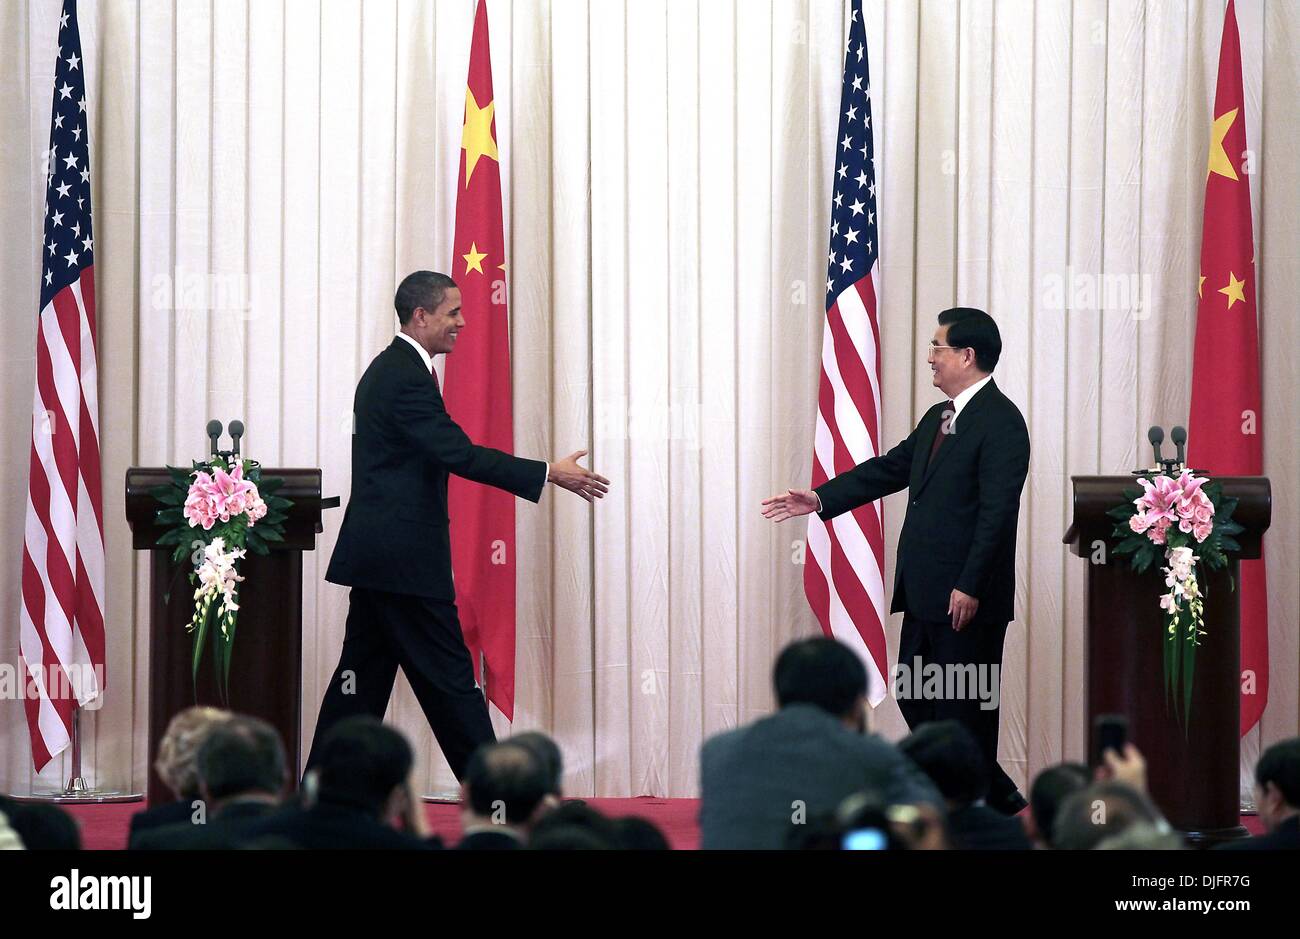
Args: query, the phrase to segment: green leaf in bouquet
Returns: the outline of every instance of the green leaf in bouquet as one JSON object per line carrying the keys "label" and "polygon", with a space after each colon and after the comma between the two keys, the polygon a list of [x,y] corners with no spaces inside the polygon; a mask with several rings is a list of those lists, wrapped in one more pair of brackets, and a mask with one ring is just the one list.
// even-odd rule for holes
{"label": "green leaf in bouquet", "polygon": [[182,508],[178,506],[174,506],[169,508],[157,510],[155,514],[155,523],[159,525],[164,525],[171,526],[186,523]]}
{"label": "green leaf in bouquet", "polygon": [[181,544],[184,540],[187,533],[186,529],[178,527],[170,530],[161,535],[154,544],[160,548],[171,545]]}
{"label": "green leaf in bouquet", "polygon": [[204,647],[209,627],[209,623],[215,610],[215,605],[210,604],[199,621],[193,637],[192,652],[192,678],[197,695],[197,675],[202,660]]}
{"label": "green leaf in bouquet", "polygon": [[273,494],[283,486],[285,482],[284,477],[268,477],[261,480],[258,484],[259,492],[265,497],[269,494]]}
{"label": "green leaf in bouquet", "polygon": [[165,484],[149,488],[149,495],[158,502],[170,506],[182,506],[186,499],[186,491],[171,484]]}
{"label": "green leaf in bouquet", "polygon": [[192,482],[191,478],[193,471],[178,467],[173,467],[169,465],[165,468],[175,484],[187,492]]}
{"label": "green leaf in bouquet", "polygon": [[257,522],[257,527],[268,527],[282,525],[287,519],[287,513],[280,511],[268,511],[267,515]]}
{"label": "green leaf in bouquet", "polygon": [[263,530],[258,529],[258,533],[263,540],[267,542],[283,542],[284,538],[280,531],[276,530],[273,526]]}

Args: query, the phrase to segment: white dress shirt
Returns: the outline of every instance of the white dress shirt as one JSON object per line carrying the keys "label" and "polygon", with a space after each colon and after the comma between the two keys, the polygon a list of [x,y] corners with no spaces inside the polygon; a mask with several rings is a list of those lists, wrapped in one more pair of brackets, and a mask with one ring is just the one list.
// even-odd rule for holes
{"label": "white dress shirt", "polygon": [[[396,335],[404,340],[416,349],[420,356],[427,370],[433,375],[433,362],[432,358],[420,343],[404,332],[400,332]],[[545,463],[545,473],[543,481],[543,491],[547,481],[549,480],[549,463]]]}
{"label": "white dress shirt", "polygon": [[955,430],[956,421],[961,412],[978,391],[984,387],[993,378],[990,374],[966,388],[953,399],[954,415],[949,426],[951,430]]}

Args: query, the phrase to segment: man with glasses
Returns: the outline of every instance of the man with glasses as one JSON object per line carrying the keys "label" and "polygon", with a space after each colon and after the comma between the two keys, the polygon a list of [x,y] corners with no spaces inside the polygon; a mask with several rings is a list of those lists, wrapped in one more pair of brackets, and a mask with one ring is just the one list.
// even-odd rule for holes
{"label": "man with glasses", "polygon": [[[906,488],[909,492],[908,506],[899,540],[891,612],[903,612],[898,661],[916,678],[895,688],[901,712],[913,730],[927,721],[955,719],[970,729],[993,771],[987,803],[1011,815],[1028,804],[997,762],[999,681],[1004,637],[1014,613],[1016,535],[1020,496],[1028,471],[1030,450],[1027,426],[1017,406],[1001,393],[991,375],[1002,351],[998,325],[982,310],[960,307],[943,311],[926,354],[935,385],[948,399],[932,406],[907,438],[889,452],[866,461],[813,490],[791,490],[763,501],[763,515],[775,522],[815,512],[825,521]],[[963,682],[942,682],[939,694],[919,677],[933,672],[929,665],[939,665],[944,676],[963,675]]]}

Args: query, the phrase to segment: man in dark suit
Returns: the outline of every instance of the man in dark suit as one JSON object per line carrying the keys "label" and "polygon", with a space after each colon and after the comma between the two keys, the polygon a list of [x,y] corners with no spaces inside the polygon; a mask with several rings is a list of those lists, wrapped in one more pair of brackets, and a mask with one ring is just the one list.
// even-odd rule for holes
{"label": "man in dark suit", "polygon": [[1282,741],[1270,747],[1264,752],[1256,766],[1254,793],[1259,818],[1265,829],[1265,834],[1219,845],[1223,850],[1300,850],[1300,737]]}
{"label": "man in dark suit", "polygon": [[358,384],[354,400],[353,469],[351,495],[325,579],[352,588],[342,654],[322,703],[308,768],[312,767],[318,742],[340,719],[361,713],[383,718],[399,665],[406,676],[455,775],[461,779],[470,755],[480,744],[495,740],[484,697],[476,686],[474,668],[464,641],[454,601],[447,495],[448,475],[454,474],[537,502],[547,481],[574,492],[590,502],[606,493],[608,480],[578,465],[583,450],[549,464],[474,445],[446,412],[431,357],[453,351],[459,331],[465,326],[459,289],[447,275],[420,270],[403,279],[394,300],[401,333],[371,363]]}
{"label": "man in dark suit", "polygon": [[512,739],[480,747],[470,759],[461,792],[463,838],[456,847],[460,850],[512,850],[524,847],[534,823],[559,804],[559,799],[550,792],[553,781],[544,762],[530,746]]}
{"label": "man in dark suit", "polygon": [[924,775],[890,743],[865,732],[866,669],[850,648],[832,639],[817,637],[793,642],[778,656],[773,675],[779,711],[750,725],[716,735],[705,742],[701,750],[700,846],[705,849],[783,849],[801,828],[833,813],[846,797],[870,789],[886,804],[926,802],[942,807],[942,799]]}
{"label": "man in dark suit", "polygon": [[207,850],[236,848],[256,825],[276,812],[288,777],[284,747],[275,729],[261,719],[236,715],[210,731],[201,745],[196,758],[200,794],[204,810],[185,822],[157,827],[142,832],[130,843],[133,850]]}
{"label": "man in dark suit", "polygon": [[[891,612],[904,613],[899,648],[899,678],[894,689],[903,715],[913,730],[929,720],[956,719],[973,733],[993,773],[988,804],[1011,815],[1028,804],[997,763],[998,710],[996,692],[1006,629],[1014,614],[1016,534],[1020,496],[1028,471],[1030,448],[1026,424],[1017,406],[1002,394],[991,377],[1002,350],[997,324],[984,311],[958,307],[941,312],[928,353],[934,384],[948,399],[930,408],[910,435],[890,452],[866,461],[813,490],[792,490],[763,501],[763,514],[774,521],[815,512],[825,521],[905,488],[909,490],[908,506],[899,541]],[[924,686],[921,677],[932,664],[945,676],[968,675],[970,665],[984,673],[975,685],[994,694],[972,693],[964,679],[958,694],[950,687],[940,696],[913,693]]]}

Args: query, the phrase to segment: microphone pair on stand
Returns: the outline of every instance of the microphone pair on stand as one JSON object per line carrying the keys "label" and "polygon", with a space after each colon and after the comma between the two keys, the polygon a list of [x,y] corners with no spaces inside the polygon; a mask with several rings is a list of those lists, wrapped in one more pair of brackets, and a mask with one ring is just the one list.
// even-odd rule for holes
{"label": "microphone pair on stand", "polygon": [[244,424],[239,420],[230,421],[229,432],[232,442],[232,450],[224,451],[219,449],[219,439],[223,430],[223,424],[217,420],[210,420],[205,429],[210,441],[210,452],[212,457],[221,457],[231,461],[237,461],[240,456],[240,441],[245,431]]}
{"label": "microphone pair on stand", "polygon": [[1170,432],[1170,439],[1176,447],[1176,458],[1171,460],[1163,459],[1161,450],[1165,435],[1164,429],[1157,425],[1149,428],[1148,439],[1152,446],[1155,460],[1154,466],[1147,470],[1135,470],[1134,475],[1158,471],[1168,475],[1176,475],[1186,468],[1185,457],[1185,447],[1187,439],[1187,430],[1181,426],[1174,426]]}

